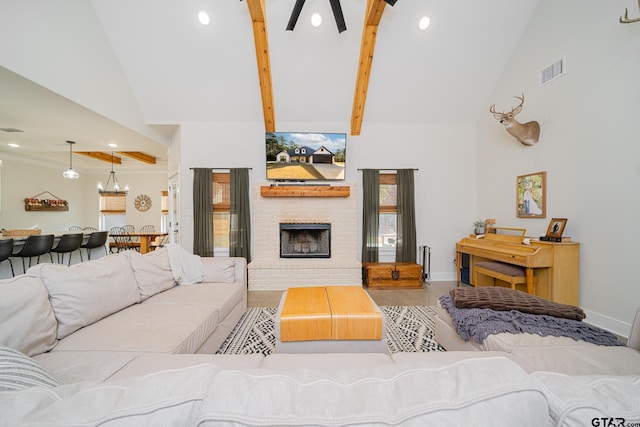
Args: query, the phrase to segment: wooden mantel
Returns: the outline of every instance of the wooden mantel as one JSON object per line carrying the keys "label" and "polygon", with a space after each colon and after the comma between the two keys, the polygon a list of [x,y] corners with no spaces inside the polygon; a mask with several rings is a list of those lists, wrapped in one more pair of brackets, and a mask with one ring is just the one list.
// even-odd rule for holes
{"label": "wooden mantel", "polygon": [[260,192],[262,197],[350,197],[350,186],[324,186],[302,185],[297,186],[289,185],[281,185],[279,186],[260,186]]}

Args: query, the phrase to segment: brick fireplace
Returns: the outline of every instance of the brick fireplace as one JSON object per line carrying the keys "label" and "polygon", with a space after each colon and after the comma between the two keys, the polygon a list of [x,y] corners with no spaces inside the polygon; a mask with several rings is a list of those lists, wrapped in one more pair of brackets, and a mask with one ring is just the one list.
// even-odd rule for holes
{"label": "brick fireplace", "polygon": [[[358,222],[357,199],[357,184],[349,184],[349,197],[262,197],[260,187],[269,185],[265,183],[254,184],[252,196],[253,200],[252,212],[253,258],[248,267],[248,285],[250,290],[282,290],[291,287],[303,287],[337,285],[361,286],[361,264],[358,259],[358,248],[357,229]],[[287,257],[281,257],[281,228],[287,230],[298,229],[301,237],[297,243],[292,243],[290,248],[295,254]],[[321,247],[309,242],[308,229],[321,229],[329,231],[328,247]],[[312,249],[323,256],[298,256]]]}

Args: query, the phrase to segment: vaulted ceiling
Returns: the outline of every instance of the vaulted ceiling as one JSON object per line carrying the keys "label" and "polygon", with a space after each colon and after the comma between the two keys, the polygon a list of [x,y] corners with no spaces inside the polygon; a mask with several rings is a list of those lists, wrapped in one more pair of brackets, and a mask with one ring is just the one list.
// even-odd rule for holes
{"label": "vaulted ceiling", "polygon": [[[291,132],[290,125],[316,123],[320,131],[329,123],[343,127],[350,134],[365,132],[368,123],[474,123],[491,102],[490,96],[539,0],[494,0],[472,1],[400,0],[392,7],[381,0],[340,0],[347,30],[339,34],[328,0],[306,0],[294,31],[285,30],[296,0],[185,0],[93,0],[89,3],[78,0],[65,0],[53,6],[44,0],[4,0],[0,7],[0,35],[16,30],[16,37],[33,37],[23,45],[49,43],[51,52],[64,52],[66,72],[91,79],[90,67],[109,60],[119,68],[144,123],[163,135],[185,122],[264,122],[267,129]],[[47,126],[38,126],[42,132],[34,142],[27,136],[0,132],[0,153],[6,152],[6,143],[13,138],[21,138],[64,163],[68,148],[64,140],[78,139],[74,151],[105,151],[107,139],[129,141],[116,151],[138,151],[158,158],[160,168],[166,158],[166,139],[143,136],[124,124],[112,122],[107,106],[101,109],[84,102],[76,103],[81,97],[57,88],[57,94],[37,72],[29,73],[20,61],[3,60],[3,49],[10,53],[11,45],[0,41],[0,74],[0,96],[0,108],[0,127],[36,127],[46,119],[61,126],[60,132],[45,136]],[[55,109],[40,109],[32,97],[18,116],[15,98],[46,95],[51,103],[62,94]],[[45,26],[23,29],[27,12]],[[209,26],[202,26],[195,17],[201,9],[212,16]],[[323,23],[318,29],[308,24],[313,11],[322,14]],[[425,32],[418,29],[418,20],[427,14],[432,24]],[[23,91],[9,90],[6,85],[26,86]],[[86,130],[76,129],[80,117]],[[267,76],[272,90],[266,92]],[[91,43],[103,37],[106,43]],[[73,43],[63,41],[75,35]],[[533,80],[538,70],[531,70]]]}

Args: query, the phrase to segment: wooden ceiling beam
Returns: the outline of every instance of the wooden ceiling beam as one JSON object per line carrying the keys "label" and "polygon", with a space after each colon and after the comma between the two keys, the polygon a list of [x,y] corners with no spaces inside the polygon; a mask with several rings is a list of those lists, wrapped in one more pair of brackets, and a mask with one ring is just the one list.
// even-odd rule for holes
{"label": "wooden ceiling beam", "polygon": [[86,156],[95,159],[110,163],[119,164],[123,163],[121,157],[116,156],[106,153],[102,152],[84,151],[74,151],[74,154],[78,154]]}
{"label": "wooden ceiling beam", "polygon": [[358,70],[354,95],[351,122],[351,135],[360,135],[365,105],[375,46],[377,31],[380,20],[386,4],[385,0],[368,0],[363,29]]}
{"label": "wooden ceiling beam", "polygon": [[151,164],[156,164],[156,157],[140,152],[134,151],[118,151],[117,153],[122,155],[144,163]]}
{"label": "wooden ceiling beam", "polygon": [[264,0],[247,0],[247,5],[251,16],[254,36],[254,40],[258,70],[263,108],[263,112],[266,132],[275,132],[275,118],[273,100],[273,94],[270,63],[270,59]]}

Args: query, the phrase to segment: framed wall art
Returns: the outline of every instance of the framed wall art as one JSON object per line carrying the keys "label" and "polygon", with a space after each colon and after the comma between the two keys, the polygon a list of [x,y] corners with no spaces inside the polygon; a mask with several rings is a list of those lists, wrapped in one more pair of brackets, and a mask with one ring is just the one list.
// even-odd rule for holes
{"label": "framed wall art", "polygon": [[522,218],[546,218],[546,172],[537,172],[531,174],[518,176],[516,182],[516,207],[517,217]]}

